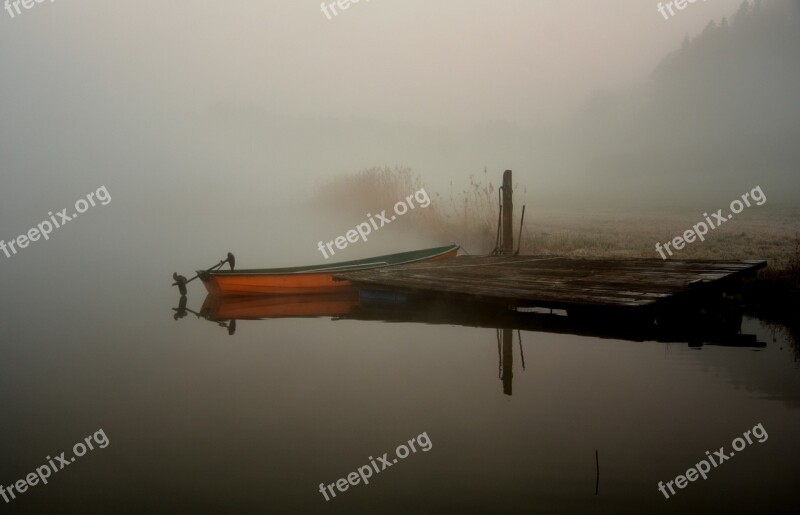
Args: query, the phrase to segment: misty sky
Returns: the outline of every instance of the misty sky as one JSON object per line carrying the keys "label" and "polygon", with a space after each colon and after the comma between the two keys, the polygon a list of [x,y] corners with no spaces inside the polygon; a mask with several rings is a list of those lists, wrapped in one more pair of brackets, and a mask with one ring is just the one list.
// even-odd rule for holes
{"label": "misty sky", "polygon": [[[278,231],[279,221],[265,214],[266,207],[308,198],[326,180],[375,166],[409,166],[433,192],[447,193],[451,180],[457,189],[487,168],[496,184],[503,169],[515,169],[515,179],[544,201],[560,206],[569,191],[571,208],[581,208],[590,196],[605,210],[620,206],[596,192],[599,184],[628,200],[639,201],[640,184],[629,180],[613,183],[601,175],[591,183],[574,171],[590,173],[599,161],[585,155],[583,143],[572,141],[569,125],[597,91],[625,91],[645,82],[667,53],[680,49],[684,37],[698,35],[708,23],[736,12],[740,0],[696,2],[666,21],[650,0],[457,0],[363,0],[328,20],[317,1],[205,1],[170,2],[58,0],[37,4],[13,18],[0,10],[0,230],[12,235],[41,220],[42,215],[106,184],[115,202],[108,215],[124,218],[126,223],[151,215],[159,229],[181,231],[205,214],[224,226],[229,217],[259,216],[268,235]],[[725,197],[753,184],[752,177],[723,181],[711,176],[711,186],[677,181],[674,187],[706,204],[708,195],[726,185]],[[689,195],[659,195],[671,176],[656,171],[662,182],[652,187],[661,202],[680,202]],[[329,231],[318,218],[308,222],[314,241]],[[241,224],[241,246],[252,227]],[[291,241],[294,228],[282,227]],[[628,192],[616,187],[627,182]]]}
{"label": "misty sky", "polygon": [[694,3],[667,21],[656,11],[656,2],[636,0],[589,1],[473,0],[364,0],[330,20],[321,12],[319,1],[236,1],[225,3],[206,1],[149,3],[118,0],[112,2],[61,0],[38,5],[12,19],[4,10],[0,19],[0,53],[4,76],[17,84],[16,93],[51,95],[53,88],[104,95],[125,91],[128,108],[151,102],[193,108],[217,104],[256,106],[278,114],[318,117],[356,117],[463,128],[468,125],[507,120],[522,124],[560,118],[575,111],[593,91],[621,87],[644,80],[661,57],[679,47],[685,34],[696,35],[709,21],[733,13],[741,2],[737,0],[718,0]]}

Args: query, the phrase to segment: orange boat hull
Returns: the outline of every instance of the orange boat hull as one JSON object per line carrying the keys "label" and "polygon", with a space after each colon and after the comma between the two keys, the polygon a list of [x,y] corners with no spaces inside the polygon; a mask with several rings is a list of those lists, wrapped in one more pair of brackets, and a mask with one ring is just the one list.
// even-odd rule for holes
{"label": "orange boat hull", "polygon": [[267,276],[213,276],[203,280],[209,293],[220,295],[261,295],[265,294],[288,295],[301,293],[310,294],[323,294],[346,290],[351,284],[347,281],[333,281],[333,274],[310,273],[306,274]]}
{"label": "orange boat hull", "polygon": [[[346,291],[347,289],[352,287],[349,281],[334,281],[333,276],[342,272],[319,272],[280,274],[211,274],[200,277],[210,294],[224,296],[247,295],[285,295],[308,294],[326,294]],[[459,249],[455,248],[451,251],[425,260],[435,260],[455,257]]]}

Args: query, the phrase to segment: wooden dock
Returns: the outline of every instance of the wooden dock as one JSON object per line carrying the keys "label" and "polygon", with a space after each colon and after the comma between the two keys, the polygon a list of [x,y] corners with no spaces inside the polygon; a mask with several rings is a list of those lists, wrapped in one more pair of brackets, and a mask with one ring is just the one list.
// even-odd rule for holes
{"label": "wooden dock", "polygon": [[634,259],[594,259],[546,256],[460,256],[445,260],[338,274],[333,278],[349,281],[359,288],[425,296],[453,296],[463,299],[504,304],[510,307],[541,307],[577,311],[594,308],[633,309],[707,301],[736,286],[743,277],[755,275],[756,271],[766,266],[766,261],[729,261]]}

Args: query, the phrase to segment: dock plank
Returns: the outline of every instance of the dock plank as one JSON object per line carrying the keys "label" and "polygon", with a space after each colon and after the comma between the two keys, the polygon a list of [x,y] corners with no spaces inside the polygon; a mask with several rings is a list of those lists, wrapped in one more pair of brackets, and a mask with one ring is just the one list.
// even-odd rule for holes
{"label": "dock plank", "polygon": [[633,259],[600,259],[540,256],[499,257],[495,256],[460,256],[451,259],[337,274],[333,277],[338,280],[347,280],[359,287],[424,295],[447,295],[486,301],[505,302],[510,304],[549,307],[590,306],[617,307],[645,307],[674,298],[680,295],[688,297],[750,274],[767,265],[765,261],[728,261]]}

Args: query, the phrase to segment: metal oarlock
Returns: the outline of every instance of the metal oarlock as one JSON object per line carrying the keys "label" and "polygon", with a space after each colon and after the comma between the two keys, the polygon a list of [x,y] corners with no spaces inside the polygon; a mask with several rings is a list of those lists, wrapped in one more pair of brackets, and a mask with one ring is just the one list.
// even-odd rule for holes
{"label": "metal oarlock", "polygon": [[187,293],[186,285],[190,282],[201,276],[202,274],[211,272],[217,270],[222,267],[225,263],[229,264],[231,270],[234,270],[235,266],[235,256],[230,252],[228,251],[226,259],[221,261],[217,264],[203,271],[197,272],[197,274],[190,279],[187,280],[184,276],[173,273],[173,286],[178,286],[180,295],[184,297]]}
{"label": "metal oarlock", "polygon": [[180,294],[183,298],[187,293],[186,285],[188,281],[187,281],[186,277],[176,274],[178,273],[173,273],[173,278],[175,282],[172,284],[178,286]]}

